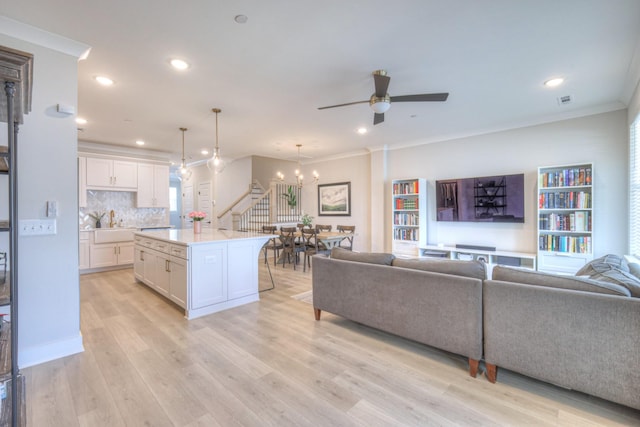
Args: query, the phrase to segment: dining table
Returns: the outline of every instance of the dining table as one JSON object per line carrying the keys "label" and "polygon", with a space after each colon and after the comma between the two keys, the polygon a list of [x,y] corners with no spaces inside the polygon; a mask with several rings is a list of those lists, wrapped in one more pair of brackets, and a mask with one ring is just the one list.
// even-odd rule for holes
{"label": "dining table", "polygon": [[[329,250],[335,247],[338,247],[342,241],[346,238],[353,237],[354,233],[349,233],[333,231],[323,231],[316,234],[318,240],[322,242],[325,246]],[[302,238],[302,233],[298,230],[295,234],[296,238]]]}

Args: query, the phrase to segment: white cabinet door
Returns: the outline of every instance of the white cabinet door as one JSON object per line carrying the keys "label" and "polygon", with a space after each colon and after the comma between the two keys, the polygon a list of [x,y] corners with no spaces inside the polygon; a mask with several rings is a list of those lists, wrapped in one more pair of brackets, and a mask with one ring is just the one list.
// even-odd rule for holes
{"label": "white cabinet door", "polygon": [[144,275],[144,283],[145,283],[155,289],[156,273],[156,252],[146,249],[144,253]]}
{"label": "white cabinet door", "polygon": [[138,167],[137,206],[138,207],[156,207],[169,208],[169,165],[157,165],[140,163]]}
{"label": "white cabinet door", "polygon": [[154,165],[140,163],[138,166],[138,175],[137,198],[137,207],[154,207]]}
{"label": "white cabinet door", "polygon": [[169,256],[161,253],[157,253],[155,259],[155,290],[164,296],[169,296],[170,282],[170,274],[169,265],[170,261]]}
{"label": "white cabinet door", "polygon": [[185,260],[171,256],[170,259],[170,298],[180,306],[186,309],[188,276],[187,261]]}
{"label": "white cabinet door", "polygon": [[85,157],[79,157],[78,160],[78,204],[80,208],[87,206],[87,193],[86,182],[87,166]]}
{"label": "white cabinet door", "polygon": [[252,241],[232,241],[228,243],[228,297],[229,300],[246,296],[257,292],[255,285],[257,283],[255,277],[257,273],[257,263],[255,262],[257,253],[255,245]]}
{"label": "white cabinet door", "polygon": [[117,252],[117,264],[119,265],[128,264],[132,264],[134,261],[134,246],[133,242],[128,242],[124,243],[118,243]]}
{"label": "white cabinet door", "polygon": [[191,264],[191,291],[189,308],[196,309],[222,302],[227,301],[226,284],[227,271],[226,260],[226,243],[222,243],[203,246],[193,246],[189,261]]}
{"label": "white cabinet door", "polygon": [[90,268],[89,240],[79,240],[79,270]]}
{"label": "white cabinet door", "polygon": [[136,246],[134,250],[134,275],[137,280],[144,282],[144,257],[146,254],[144,248]]}
{"label": "white cabinet door", "polygon": [[113,186],[119,188],[127,188],[135,191],[138,185],[137,178],[137,168],[138,164],[135,162],[113,160],[113,173],[114,179]]}
{"label": "white cabinet door", "polygon": [[86,158],[86,185],[89,187],[111,187],[113,182],[112,175],[112,171],[113,161],[108,159],[96,158]]}
{"label": "white cabinet door", "polygon": [[154,168],[153,182],[155,203],[154,207],[160,207],[169,208],[170,206],[169,196],[170,178],[169,180],[170,173],[170,169],[168,165],[155,165]]}
{"label": "white cabinet door", "polygon": [[105,244],[90,245],[90,267],[93,268],[107,267],[117,265],[117,245],[109,243]]}

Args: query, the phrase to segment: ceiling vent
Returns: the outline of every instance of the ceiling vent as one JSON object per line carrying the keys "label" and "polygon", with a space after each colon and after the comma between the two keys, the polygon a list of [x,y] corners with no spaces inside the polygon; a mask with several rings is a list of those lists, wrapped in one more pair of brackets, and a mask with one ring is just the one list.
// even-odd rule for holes
{"label": "ceiling vent", "polygon": [[572,99],[570,95],[566,95],[557,98],[559,106],[560,105],[566,105],[572,103]]}

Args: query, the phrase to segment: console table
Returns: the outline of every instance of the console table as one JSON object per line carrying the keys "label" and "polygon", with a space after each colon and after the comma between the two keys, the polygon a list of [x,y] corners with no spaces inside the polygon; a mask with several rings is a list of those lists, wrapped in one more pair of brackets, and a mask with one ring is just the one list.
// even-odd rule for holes
{"label": "console table", "polygon": [[487,263],[489,273],[494,265],[504,265],[520,267],[536,270],[536,253],[531,253],[504,251],[496,250],[496,251],[476,249],[468,249],[449,246],[431,245],[420,247],[420,257],[439,257],[451,259],[468,260],[479,260]]}

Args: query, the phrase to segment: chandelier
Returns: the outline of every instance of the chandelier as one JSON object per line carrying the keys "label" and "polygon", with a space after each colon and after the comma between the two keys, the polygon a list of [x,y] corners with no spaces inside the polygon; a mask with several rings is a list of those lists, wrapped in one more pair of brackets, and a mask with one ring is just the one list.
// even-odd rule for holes
{"label": "chandelier", "polygon": [[184,134],[187,128],[183,127],[179,128],[182,133],[182,155],[180,167],[176,171],[176,175],[178,179],[183,180],[187,180],[191,177],[192,171],[187,167],[185,159],[185,149]]}
{"label": "chandelier", "polygon": [[[299,188],[303,187],[304,183],[304,177],[301,173],[301,158],[300,151],[303,144],[296,144],[297,150],[298,151],[297,156],[297,168],[295,171],[296,183]],[[319,174],[315,169],[313,172],[313,184],[317,183],[319,179]],[[284,181],[284,174],[278,171],[276,175],[278,180]]]}

